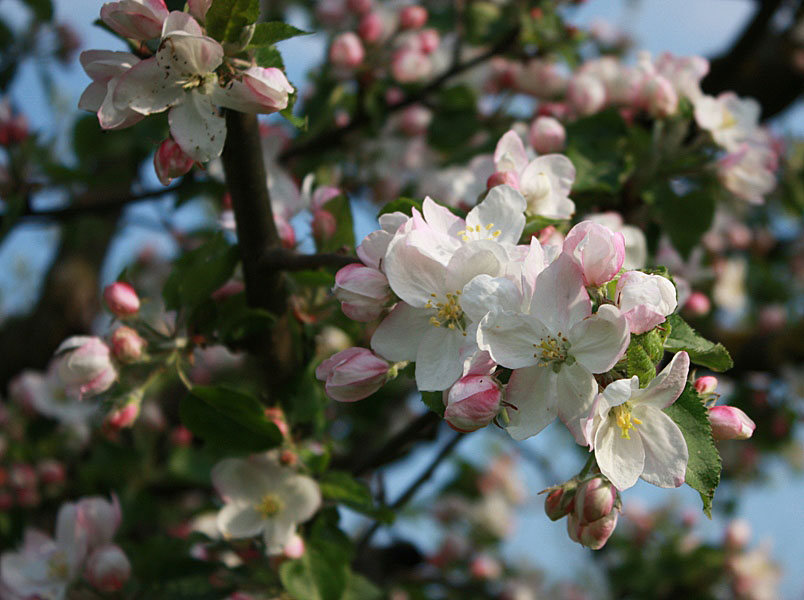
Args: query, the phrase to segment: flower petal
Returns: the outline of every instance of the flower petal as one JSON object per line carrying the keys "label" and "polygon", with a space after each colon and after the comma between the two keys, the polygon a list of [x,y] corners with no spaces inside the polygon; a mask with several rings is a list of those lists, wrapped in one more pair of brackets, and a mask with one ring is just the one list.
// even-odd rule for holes
{"label": "flower petal", "polygon": [[491,226],[491,230],[501,232],[495,240],[500,243],[517,244],[522,234],[526,220],[524,212],[526,208],[526,201],[520,192],[507,185],[498,185],[490,190],[483,201],[469,212],[466,219],[467,227],[479,227],[483,230]]}
{"label": "flower petal", "polygon": [[569,256],[562,254],[552,263],[540,273],[535,282],[535,291],[530,303],[530,313],[538,319],[552,331],[567,334],[572,326],[587,317],[591,314],[591,302],[589,296],[584,287],[581,271]]}
{"label": "flower petal", "polygon": [[183,103],[170,110],[169,117],[170,130],[174,139],[184,152],[198,162],[207,162],[221,155],[226,135],[226,128],[225,119],[218,114],[209,97],[197,92],[188,92]]}
{"label": "flower petal", "polygon": [[630,439],[622,437],[620,429],[613,423],[612,416],[608,415],[602,421],[595,434],[594,445],[595,456],[601,471],[612,483],[617,489],[621,491],[633,486],[643,471],[645,460],[645,450],[640,436],[632,432]]}
{"label": "flower petal", "polygon": [[211,472],[212,482],[218,493],[227,501],[241,501],[254,504],[258,503],[268,491],[272,490],[276,485],[275,480],[282,478],[282,471],[275,463],[271,463],[253,460],[246,460],[238,458],[229,458],[216,463]]}
{"label": "flower petal", "polygon": [[120,109],[128,108],[144,115],[161,112],[184,101],[185,92],[177,83],[174,77],[163,70],[157,63],[156,58],[151,58],[137,63],[121,76],[113,94],[113,101],[115,106]]}
{"label": "flower petal", "polygon": [[416,369],[415,373],[417,386],[420,391],[439,391],[447,389],[462,375],[463,365],[461,358],[462,347],[469,339],[462,332],[441,327],[432,327],[422,338],[416,357]]}
{"label": "flower petal", "polygon": [[582,430],[582,420],[589,416],[597,391],[597,384],[592,374],[579,364],[570,365],[563,365],[556,377],[556,406],[559,417],[573,435],[577,443],[583,445],[588,444],[586,436]]}
{"label": "flower petal", "polygon": [[682,433],[679,428],[671,418],[660,410],[649,406],[642,405],[633,407],[632,415],[643,422],[636,427],[644,447],[645,457],[643,471],[641,475],[642,479],[656,486],[667,488],[678,487],[684,483],[688,458],[688,448]]}
{"label": "flower petal", "polygon": [[556,396],[556,374],[548,367],[536,366],[514,370],[506,387],[505,400],[516,407],[516,410],[508,409],[510,421],[505,429],[514,440],[522,440],[537,434],[553,421],[557,415]]}
{"label": "flower petal", "polygon": [[411,232],[393,240],[387,252],[384,267],[391,289],[403,300],[412,306],[419,308],[424,307],[432,298],[431,294],[442,294],[446,291],[447,267],[433,257],[426,246],[420,245],[418,232]]}
{"label": "flower petal", "polygon": [[484,274],[480,274],[473,278],[463,289],[460,302],[462,309],[471,320],[478,322],[490,311],[517,311],[520,307],[522,295],[516,284],[509,279],[502,277],[494,277]]}
{"label": "flower petal", "polygon": [[263,537],[266,548],[266,554],[270,556],[280,554],[296,532],[296,523],[280,515],[276,518],[270,519],[264,523],[264,533]]}
{"label": "flower petal", "polygon": [[282,517],[296,523],[307,521],[317,512],[321,505],[321,495],[318,484],[312,478],[302,475],[292,475],[286,479],[277,491],[286,508],[282,512]]}
{"label": "flower petal", "polygon": [[390,361],[414,361],[423,336],[433,327],[429,322],[432,311],[415,308],[403,302],[399,302],[379,325],[373,334],[370,346],[375,353]]}
{"label": "flower petal", "polygon": [[479,348],[488,351],[496,363],[508,368],[515,369],[537,365],[540,361],[535,350],[535,346],[540,340],[549,336],[550,332],[540,321],[529,315],[505,311],[488,313],[482,320],[478,328],[477,341]]}
{"label": "flower petal", "polygon": [[635,393],[633,398],[634,404],[646,405],[661,410],[671,405],[681,394],[686,384],[690,363],[688,354],[682,350],[676,354],[668,365],[650,382],[646,388]]}
{"label": "flower petal", "polygon": [[624,354],[630,342],[630,333],[627,321],[617,308],[611,305],[602,305],[596,313],[572,327],[568,334],[571,346],[570,352],[573,357],[593,373],[603,373],[612,368]]}
{"label": "flower petal", "polygon": [[265,520],[261,514],[256,510],[254,504],[238,501],[239,502],[228,503],[220,510],[217,516],[217,526],[222,535],[226,538],[246,538],[256,536],[262,531],[265,526]]}

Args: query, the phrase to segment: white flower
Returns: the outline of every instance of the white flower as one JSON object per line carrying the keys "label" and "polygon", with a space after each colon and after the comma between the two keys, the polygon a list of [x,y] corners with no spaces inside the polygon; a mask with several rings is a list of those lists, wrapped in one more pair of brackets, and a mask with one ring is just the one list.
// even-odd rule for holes
{"label": "white flower", "polygon": [[710,132],[715,142],[730,152],[738,149],[743,142],[760,141],[764,136],[759,128],[759,120],[761,112],[761,108],[758,102],[752,98],[739,98],[734,92],[724,92],[716,98],[711,96],[701,96],[695,103],[695,120],[701,128]]}
{"label": "white flower", "polygon": [[672,419],[661,410],[673,403],[681,394],[686,383],[689,366],[689,358],[686,352],[679,352],[657,377],[650,382],[646,388],[640,390],[638,378],[617,380],[606,387],[602,394],[598,395],[592,417],[586,422],[586,433],[601,472],[621,491],[633,486],[640,477],[651,484],[667,488],[678,487],[684,483],[688,456],[688,449],[682,432]]}
{"label": "white flower", "polygon": [[80,58],[81,65],[93,81],[83,92],[78,104],[79,109],[86,110],[97,114],[100,126],[104,129],[122,129],[133,125],[146,116],[125,106],[118,107],[114,102],[114,93],[121,77],[141,61],[136,55],[126,52],[116,52],[100,50],[90,50],[81,53]]}
{"label": "white flower", "polygon": [[315,481],[309,477],[299,474],[290,468],[281,466],[272,454],[264,454],[246,459],[232,458],[221,461],[212,470],[212,483],[227,504],[218,512],[217,525],[224,538],[246,538],[262,534],[268,555],[279,554],[295,535],[297,524],[309,520],[320,507],[321,501],[320,491]]}
{"label": "white flower", "polygon": [[666,320],[666,316],[672,313],[677,308],[676,291],[671,281],[662,276],[643,273],[639,271],[627,271],[618,280],[615,293],[615,302],[629,322],[631,333],[638,334],[645,333]]}

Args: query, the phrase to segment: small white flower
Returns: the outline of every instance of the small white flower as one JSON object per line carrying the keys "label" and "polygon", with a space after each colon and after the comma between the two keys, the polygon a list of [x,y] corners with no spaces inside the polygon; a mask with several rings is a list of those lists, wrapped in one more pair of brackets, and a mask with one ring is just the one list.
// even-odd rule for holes
{"label": "small white flower", "polygon": [[222,535],[227,538],[246,538],[262,534],[268,555],[280,554],[294,536],[297,524],[309,520],[321,506],[321,495],[317,483],[309,477],[299,474],[290,468],[281,466],[272,454],[263,454],[246,459],[232,458],[221,461],[212,470],[212,483],[227,504],[218,512],[217,523]]}

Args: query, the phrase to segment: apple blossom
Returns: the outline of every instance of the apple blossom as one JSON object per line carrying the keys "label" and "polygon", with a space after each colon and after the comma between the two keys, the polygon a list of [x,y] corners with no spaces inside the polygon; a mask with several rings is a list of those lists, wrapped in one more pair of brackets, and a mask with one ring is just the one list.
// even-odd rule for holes
{"label": "apple blossom", "polygon": [[648,274],[637,271],[627,271],[618,279],[615,294],[615,302],[627,319],[632,334],[639,334],[647,332],[666,320],[666,316],[671,314],[677,308],[676,291],[671,281],[659,275]]}
{"label": "apple blossom", "polygon": [[539,157],[529,163],[519,175],[520,181],[520,190],[527,202],[527,212],[531,215],[538,215],[558,219],[569,219],[575,211],[575,204],[568,196],[575,178],[575,169],[568,157],[558,154],[548,154]]}
{"label": "apple blossom", "polygon": [[294,540],[297,524],[309,520],[321,506],[321,494],[315,481],[309,477],[297,473],[291,468],[281,466],[274,455],[266,454],[253,456],[248,459],[233,458],[225,459],[214,466],[211,475],[214,486],[226,504],[218,513],[217,525],[224,538],[246,538],[262,535],[268,555],[280,554]]}
{"label": "apple blossom", "polygon": [[82,498],[76,505],[76,519],[85,532],[87,547],[89,551],[110,543],[120,525],[122,518],[121,508],[117,497],[112,495],[111,502],[99,496]]}
{"label": "apple blossom", "polygon": [[366,398],[381,388],[388,378],[390,366],[386,361],[374,355],[369,349],[354,347],[340,352],[325,360],[316,369],[316,378],[325,382],[325,391],[330,398],[343,402],[352,402]]}
{"label": "apple blossom", "polygon": [[441,39],[438,30],[432,28],[428,28],[419,32],[418,39],[421,51],[426,54],[431,54],[436,51],[439,47]]}
{"label": "apple blossom", "polygon": [[197,21],[202,22],[205,20],[206,14],[212,4],[212,0],[187,0],[187,5],[190,13]]}
{"label": "apple blossom", "polygon": [[582,272],[584,285],[594,287],[598,287],[612,280],[619,271],[625,258],[625,244],[623,235],[612,231],[606,227],[590,221],[584,221],[574,226],[568,233],[563,244],[563,252],[572,258]]}
{"label": "apple blossom", "polygon": [[97,412],[97,406],[89,402],[83,401],[66,393],[63,386],[60,382],[55,368],[51,367],[51,372],[47,375],[32,371],[25,371],[12,380],[9,386],[10,396],[24,406],[29,408],[44,416],[57,420],[66,425],[84,429],[87,423]]}
{"label": "apple blossom", "polygon": [[627,321],[615,306],[603,305],[593,315],[590,299],[584,285],[580,270],[570,257],[563,253],[536,277],[531,297],[526,299],[527,313],[507,309],[491,311],[481,320],[477,335],[478,347],[487,351],[498,364],[513,370],[506,392],[506,400],[517,409],[509,411],[508,433],[515,439],[520,440],[536,435],[558,415],[580,443],[584,440],[579,421],[588,414],[598,389],[593,373],[603,373],[612,368],[625,352],[630,340]]}
{"label": "apple blossom", "polygon": [[343,69],[353,69],[359,66],[363,61],[365,57],[365,52],[359,37],[354,32],[345,32],[334,38],[330,47],[329,54],[329,59],[335,67]]}
{"label": "apple blossom", "polygon": [[633,486],[640,477],[651,484],[667,488],[677,487],[684,483],[688,456],[687,445],[679,427],[662,410],[673,403],[683,391],[689,368],[689,356],[683,351],[677,353],[661,373],[644,388],[640,390],[638,378],[622,379],[609,384],[597,398],[595,406],[586,427],[586,434],[601,472],[621,491]]}
{"label": "apple blossom", "polygon": [[116,317],[123,318],[131,316],[137,313],[140,307],[140,300],[135,290],[130,284],[123,282],[116,282],[105,287],[103,293],[104,299],[108,308]]}
{"label": "apple blossom", "polygon": [[142,41],[146,41],[160,36],[163,23],[168,16],[169,12],[163,0],[121,0],[113,2],[107,2],[101,8],[100,12],[101,20],[112,30],[124,37]]}
{"label": "apple blossom", "polygon": [[139,58],[133,54],[126,52],[116,52],[100,50],[90,50],[81,53],[80,58],[81,65],[93,81],[85,90],[80,97],[78,105],[80,109],[96,113],[101,127],[105,129],[121,129],[131,126],[143,119],[145,115],[138,112],[127,106],[115,104],[114,95],[121,78],[132,68],[141,62]]}
{"label": "apple blossom", "polygon": [[379,41],[382,37],[384,33],[384,24],[382,19],[378,13],[374,12],[370,12],[362,17],[357,30],[361,39],[368,44],[373,44]]}
{"label": "apple blossom", "polygon": [[97,589],[105,593],[111,593],[121,590],[131,573],[131,565],[126,555],[120,547],[116,545],[109,544],[95,549],[87,560],[86,573],[87,580]]}
{"label": "apple blossom", "polygon": [[745,439],[751,438],[757,425],[740,409],[732,406],[721,405],[709,408],[708,413],[714,439],[718,440]]}
{"label": "apple blossom", "polygon": [[428,16],[427,9],[419,5],[411,5],[403,8],[399,15],[399,23],[401,28],[406,29],[417,29],[423,26],[427,22]]}
{"label": "apple blossom", "polygon": [[646,266],[647,262],[647,242],[644,233],[637,227],[625,224],[621,215],[615,212],[605,212],[587,216],[584,220],[593,222],[604,226],[616,233],[622,233],[625,245],[625,258],[623,262],[622,268],[626,270],[640,269]]}
{"label": "apple blossom", "polygon": [[81,398],[97,395],[109,389],[114,383],[117,378],[117,372],[111,361],[110,349],[100,338],[89,336],[74,336],[64,341],[57,349],[55,355],[56,369],[59,379],[67,394]]}
{"label": "apple blossom", "polygon": [[115,358],[121,362],[126,363],[136,362],[140,360],[147,342],[132,328],[125,326],[121,326],[114,331],[110,340],[112,353]]}
{"label": "apple blossom", "polygon": [[485,427],[496,417],[500,410],[500,402],[502,394],[501,386],[496,382],[490,374],[470,373],[461,378],[451,386],[446,396],[446,408],[444,414],[444,420],[455,430],[466,433]]}
{"label": "apple blossom", "polygon": [[730,152],[737,150],[742,143],[756,139],[761,108],[758,102],[751,98],[739,98],[734,92],[724,92],[716,98],[709,96],[702,96],[695,102],[695,120],[701,128],[710,132],[715,142]]}
{"label": "apple blossom", "polygon": [[566,139],[566,132],[563,126],[559,121],[552,117],[546,116],[539,116],[532,123],[529,130],[529,140],[534,149],[541,154],[548,154],[558,152],[564,148]]}
{"label": "apple blossom", "polygon": [[703,376],[697,378],[694,383],[694,387],[699,394],[703,396],[708,396],[713,394],[718,384],[717,378],[713,376]]}
{"label": "apple blossom", "polygon": [[584,116],[593,114],[598,112],[606,105],[606,89],[602,82],[596,77],[590,74],[584,73],[577,73],[570,81],[568,87],[568,99],[570,104],[579,114]]}
{"label": "apple blossom", "polygon": [[417,49],[403,47],[392,54],[391,63],[391,72],[394,79],[400,83],[413,83],[421,80],[429,76],[432,71],[433,67],[431,60],[427,55]]}
{"label": "apple blossom", "polygon": [[356,264],[352,264],[342,268],[335,275],[335,285],[332,291],[341,303],[343,313],[355,321],[366,322],[374,320],[382,314],[386,303],[391,299],[391,293],[387,279],[383,273],[373,268]]}
{"label": "apple blossom", "polygon": [[776,178],[773,172],[769,167],[773,161],[773,154],[765,148],[747,143],[743,143],[735,148],[735,150],[718,161],[717,165],[719,178],[724,187],[738,197],[752,204],[762,204],[766,195],[773,191],[776,185]]}
{"label": "apple blossom", "polygon": [[154,165],[155,171],[159,180],[163,185],[167,186],[176,178],[182,176],[191,170],[195,162],[191,157],[187,155],[177,143],[168,137],[160,145],[154,156]]}

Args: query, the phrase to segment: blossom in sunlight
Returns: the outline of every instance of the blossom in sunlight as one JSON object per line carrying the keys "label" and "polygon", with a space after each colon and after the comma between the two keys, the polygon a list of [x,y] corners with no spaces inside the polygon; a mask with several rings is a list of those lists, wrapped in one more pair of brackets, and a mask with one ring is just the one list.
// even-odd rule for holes
{"label": "blossom in sunlight", "polygon": [[615,302],[628,321],[631,333],[636,334],[645,333],[666,320],[666,316],[671,314],[677,308],[676,291],[671,281],[662,276],[643,273],[639,271],[628,271],[619,278],[615,291]]}
{"label": "blossom in sunlight", "polygon": [[110,388],[117,378],[117,372],[111,361],[111,352],[109,347],[99,338],[92,336],[73,336],[64,341],[57,349],[55,355],[55,367],[59,380],[63,386],[66,393],[79,399],[99,394]]}
{"label": "blossom in sunlight", "polygon": [[684,389],[689,368],[689,357],[686,352],[678,352],[657,377],[644,388],[639,388],[639,378],[622,379],[609,384],[597,398],[592,417],[587,423],[586,433],[601,472],[621,491],[633,486],[640,477],[651,484],[667,488],[677,487],[684,483],[688,456],[688,449],[682,432],[672,419],[662,410],[676,401]]}
{"label": "blossom in sunlight", "polygon": [[216,464],[212,471],[213,485],[226,503],[217,516],[218,527],[224,538],[245,538],[262,535],[268,555],[280,554],[293,540],[298,523],[306,521],[314,515],[321,505],[321,495],[317,483],[309,477],[299,474],[291,468],[283,467],[272,454],[263,454],[244,459],[236,458],[226,459]]}

